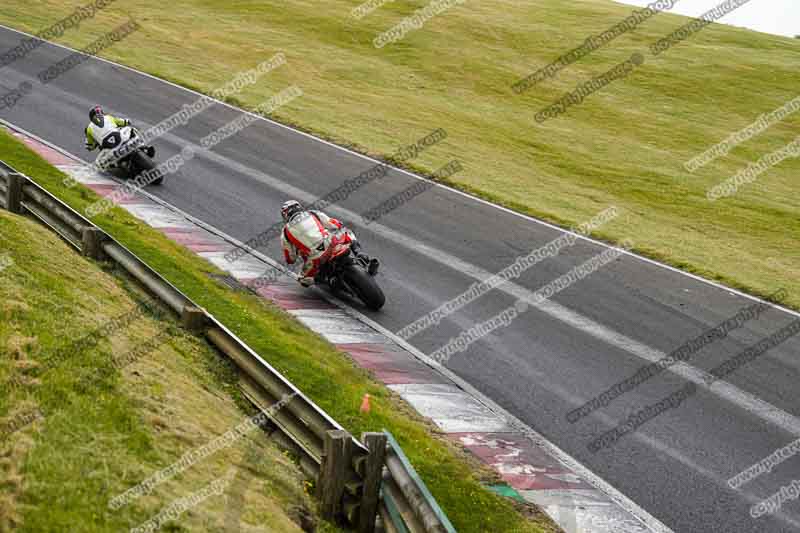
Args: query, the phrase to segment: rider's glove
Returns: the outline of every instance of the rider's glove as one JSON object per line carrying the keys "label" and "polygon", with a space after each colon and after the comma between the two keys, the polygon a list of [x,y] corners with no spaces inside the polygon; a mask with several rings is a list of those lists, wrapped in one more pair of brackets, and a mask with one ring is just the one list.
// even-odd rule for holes
{"label": "rider's glove", "polygon": [[304,287],[309,287],[314,284],[314,278],[312,277],[306,276],[304,277],[300,277],[298,280],[300,284]]}
{"label": "rider's glove", "polygon": [[86,150],[91,151],[94,149],[94,145],[93,145],[88,142],[86,142],[85,145]]}

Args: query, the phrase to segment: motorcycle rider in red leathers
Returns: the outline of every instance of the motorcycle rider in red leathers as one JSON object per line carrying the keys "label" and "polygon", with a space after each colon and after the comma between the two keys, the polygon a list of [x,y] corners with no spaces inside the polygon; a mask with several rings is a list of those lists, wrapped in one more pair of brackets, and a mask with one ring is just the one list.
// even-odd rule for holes
{"label": "motorcycle rider in red leathers", "polygon": [[[306,210],[300,203],[294,200],[289,200],[282,205],[281,214],[284,221],[284,226],[281,236],[284,258],[288,264],[294,264],[298,256],[302,258],[304,262],[301,276],[298,280],[303,286],[308,287],[312,285],[321,265],[320,257],[324,254],[332,233],[344,233],[345,243],[350,243],[352,253],[358,257],[367,257],[359,253],[360,245],[356,239],[355,235],[338,220],[330,217],[321,211]],[[368,270],[372,276],[377,272],[379,264],[377,259],[370,259]]]}

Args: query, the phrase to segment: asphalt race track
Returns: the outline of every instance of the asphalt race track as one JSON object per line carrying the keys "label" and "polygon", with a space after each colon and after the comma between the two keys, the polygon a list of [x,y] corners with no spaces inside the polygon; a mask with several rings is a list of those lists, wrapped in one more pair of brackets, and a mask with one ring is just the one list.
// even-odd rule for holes
{"label": "asphalt race track", "polygon": [[[699,384],[696,394],[594,454],[587,445],[643,407],[655,404],[728,359],[799,317],[773,307],[731,334],[701,349],[687,364],[659,374],[573,424],[565,415],[641,368],[755,303],[747,298],[636,257],[625,255],[554,296],[551,303],[537,306],[450,358],[446,366],[588,467],[675,532],[780,532],[800,529],[800,502],[785,502],[779,513],[752,519],[749,507],[800,477],[800,459],[794,458],[736,491],[727,486],[727,479],[800,436],[800,391],[798,387],[800,342],[795,336],[709,386]],[[369,253],[381,258],[383,265],[379,281],[387,294],[387,306],[379,313],[363,312],[394,332],[527,253],[558,237],[561,231],[442,187],[434,187],[365,227],[357,216],[418,181],[405,173],[391,170],[388,175],[365,186],[326,211],[351,225]],[[200,153],[151,193],[244,242],[278,221],[280,203],[293,196],[307,203],[373,166],[375,162],[261,119],[207,153]],[[70,54],[66,49],[45,45],[0,70],[0,92],[5,93],[28,80],[34,89],[12,108],[0,110],[0,117],[91,161],[94,155],[83,151],[83,133],[91,106],[102,103],[107,112],[131,118],[141,129],[153,125],[199,98],[196,94],[103,61],[89,60],[44,86],[35,75]],[[523,273],[515,282],[492,291],[409,341],[428,354],[476,323],[484,321],[606,249],[602,245],[582,240]],[[155,142],[161,162],[238,116],[237,110],[217,105]],[[0,52],[18,45],[21,34],[0,27]],[[440,126],[431,124],[396,139],[398,149]],[[280,259],[277,241],[261,251]]]}

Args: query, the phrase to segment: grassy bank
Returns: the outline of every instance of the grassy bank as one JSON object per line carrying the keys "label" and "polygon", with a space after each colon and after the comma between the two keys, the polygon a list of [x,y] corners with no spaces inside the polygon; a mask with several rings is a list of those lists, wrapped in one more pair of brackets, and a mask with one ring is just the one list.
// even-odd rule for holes
{"label": "grassy bank", "polygon": [[[597,236],[613,241],[630,236],[642,253],[763,296],[779,285],[789,290],[788,304],[800,309],[800,249],[793,245],[800,230],[799,207],[794,178],[800,167],[794,158],[775,166],[731,198],[709,202],[705,190],[794,139],[800,116],[796,114],[692,174],[682,164],[796,96],[794,59],[800,51],[800,41],[719,25],[710,26],[657,57],[650,56],[648,46],[688,21],[672,14],[659,14],[523,94],[514,94],[511,84],[627,17],[634,8],[604,0],[511,2],[491,0],[456,5],[397,42],[376,50],[371,41],[428,1],[391,1],[358,21],[349,15],[359,0],[312,2],[179,0],[166,4],[152,0],[135,0],[110,7],[60,39],[74,46],[83,45],[132,14],[143,29],[104,53],[107,57],[200,90],[210,90],[281,49],[289,62],[237,97],[238,102],[252,108],[274,91],[296,83],[305,96],[278,110],[277,118],[372,154],[386,154],[436,127],[446,128],[449,138],[418,158],[419,170],[434,171],[435,162],[457,157],[464,167],[453,184],[524,212],[565,224],[583,221],[612,203],[625,212]],[[538,125],[535,113],[578,85],[624,61],[637,51],[645,53],[646,63],[553,120]],[[78,5],[81,0],[6,1],[0,21],[31,32],[43,28]]]}
{"label": "grassy bank", "polygon": [[107,507],[109,499],[180,458],[186,452],[206,444],[243,420],[245,415],[236,397],[235,374],[206,343],[182,331],[167,312],[123,278],[105,272],[73,251],[47,228],[30,220],[0,211],[0,327],[0,480],[0,531],[49,531],[116,532],[131,529],[152,518],[179,498],[187,497],[225,475],[233,476],[222,492],[197,505],[166,527],[170,531],[209,531],[237,525],[244,531],[300,531],[303,521],[320,522],[314,516],[314,502],[304,491],[303,477],[296,466],[259,432],[252,433],[155,488],[154,492],[115,512]]}
{"label": "grassy bank", "polygon": [[[96,218],[95,222],[146,261],[191,298],[216,316],[337,420],[355,435],[385,428],[395,434],[412,462],[458,530],[462,532],[536,532],[553,530],[551,523],[528,506],[518,505],[487,491],[481,483],[492,479],[492,474],[481,468],[475,460],[444,438],[432,435],[434,430],[393,393],[373,380],[347,357],[321,338],[313,334],[291,317],[254,295],[234,291],[209,277],[208,273],[220,273],[211,265],[117,207]],[[61,184],[65,176],[8,134],[0,131],[0,158],[27,174],[36,177],[36,181],[81,212],[98,197],[83,186],[67,189]],[[366,415],[358,412],[364,393],[372,395],[372,411]]]}

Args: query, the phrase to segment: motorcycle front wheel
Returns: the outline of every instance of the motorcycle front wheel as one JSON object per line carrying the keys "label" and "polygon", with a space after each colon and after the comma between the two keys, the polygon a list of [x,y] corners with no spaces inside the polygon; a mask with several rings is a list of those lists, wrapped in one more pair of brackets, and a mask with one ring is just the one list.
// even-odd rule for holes
{"label": "motorcycle front wheel", "polygon": [[364,303],[370,309],[376,311],[381,309],[385,303],[385,295],[372,276],[371,276],[361,268],[355,265],[351,265],[345,270],[344,275],[345,281],[349,287]]}

